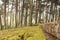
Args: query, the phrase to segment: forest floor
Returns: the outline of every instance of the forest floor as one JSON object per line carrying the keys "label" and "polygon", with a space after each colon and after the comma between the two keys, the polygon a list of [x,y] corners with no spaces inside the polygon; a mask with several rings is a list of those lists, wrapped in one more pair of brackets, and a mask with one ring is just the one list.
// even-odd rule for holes
{"label": "forest floor", "polygon": [[[40,28],[40,27],[35,26],[37,27],[33,26],[35,27],[25,27],[27,28],[23,27],[23,28],[12,29],[0,31],[0,40],[2,40],[7,39],[12,40],[16,38],[16,39],[20,38],[18,36],[23,34],[25,35],[27,36],[29,36],[27,34],[24,34],[25,33],[23,32],[27,33],[27,31],[29,35],[34,35],[37,31],[38,36],[39,35],[42,35],[43,37],[42,38],[44,38],[45,35],[46,40],[58,40],[58,39],[50,34],[47,33],[43,31],[43,32],[42,34]],[[22,37],[21,35],[20,39]],[[32,32],[29,31],[34,31]],[[43,35],[44,33],[44,36],[43,36]],[[40,30],[40,31],[39,32],[39,30]],[[32,33],[34,34],[31,34]],[[39,34],[39,33],[40,33],[41,34]],[[25,37],[26,36],[24,36],[24,37]]]}
{"label": "forest floor", "polygon": [[46,32],[44,32],[46,39],[47,40],[59,40],[57,38]]}
{"label": "forest floor", "polygon": [[31,27],[27,26],[29,27],[17,28],[13,29],[5,30],[0,31],[0,40],[45,40],[45,38],[44,34],[41,29],[42,28],[40,28],[37,26],[29,26]]}

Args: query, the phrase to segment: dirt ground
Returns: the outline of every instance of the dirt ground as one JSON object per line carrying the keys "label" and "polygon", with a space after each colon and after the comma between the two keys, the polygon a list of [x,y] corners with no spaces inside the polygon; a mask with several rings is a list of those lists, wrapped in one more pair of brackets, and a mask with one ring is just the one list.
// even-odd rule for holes
{"label": "dirt ground", "polygon": [[45,32],[44,32],[46,39],[47,40],[59,40],[57,38]]}

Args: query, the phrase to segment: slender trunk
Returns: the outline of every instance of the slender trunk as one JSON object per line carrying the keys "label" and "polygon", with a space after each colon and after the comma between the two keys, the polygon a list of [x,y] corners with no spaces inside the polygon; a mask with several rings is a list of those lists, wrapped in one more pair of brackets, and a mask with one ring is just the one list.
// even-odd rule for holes
{"label": "slender trunk", "polygon": [[55,6],[56,8],[56,17],[57,15],[56,20],[58,20],[58,14],[57,9],[57,5]]}
{"label": "slender trunk", "polygon": [[27,26],[27,17],[28,7],[26,7],[26,11],[25,16],[24,25]]}
{"label": "slender trunk", "polygon": [[0,29],[2,30],[3,29],[2,24],[2,17],[1,19],[2,11],[2,7],[1,5],[0,14]]}
{"label": "slender trunk", "polygon": [[18,0],[16,0],[16,9],[15,20],[15,24],[16,28],[18,23],[17,22],[18,15],[17,17],[18,11]]}
{"label": "slender trunk", "polygon": [[38,21],[40,24],[41,20],[41,1],[39,1],[39,21]]}
{"label": "slender trunk", "polygon": [[[50,14],[53,15],[53,2],[51,2]],[[52,22],[52,19],[51,20]]]}
{"label": "slender trunk", "polygon": [[35,12],[36,10],[35,15],[35,24],[37,24],[37,20],[38,14],[38,5],[37,0],[36,1],[36,8]]}
{"label": "slender trunk", "polygon": [[6,26],[6,0],[4,0],[4,29],[8,28]]}
{"label": "slender trunk", "polygon": [[0,30],[1,28],[1,13],[0,15]]}
{"label": "slender trunk", "polygon": [[20,5],[20,0],[19,1],[19,24],[18,24],[20,27],[20,20],[21,16],[20,15],[21,11],[20,8],[21,10]]}
{"label": "slender trunk", "polygon": [[12,28],[12,16],[13,4],[14,0],[12,2],[12,6],[10,14],[10,27],[8,28]]}
{"label": "slender trunk", "polygon": [[25,18],[24,25],[27,26],[27,19],[28,15],[27,17],[28,11],[28,6],[29,0],[24,0],[26,1],[25,6],[26,11],[25,16]]}
{"label": "slender trunk", "polygon": [[57,20],[60,20],[60,7],[59,10],[59,19]]}
{"label": "slender trunk", "polygon": [[46,23],[48,23],[48,0],[46,0],[47,4],[46,5]]}
{"label": "slender trunk", "polygon": [[24,0],[23,1],[22,11],[21,16],[21,27],[23,22],[23,18],[24,8]]}
{"label": "slender trunk", "polygon": [[55,21],[56,10],[55,9],[55,2],[53,6],[54,6],[53,13],[53,17],[54,15],[53,21]]}
{"label": "slender trunk", "polygon": [[30,10],[29,21],[29,25],[32,26],[32,19],[33,9],[33,0],[31,0],[32,2],[30,2],[30,7],[29,5]]}
{"label": "slender trunk", "polygon": [[[8,13],[7,13],[7,28],[9,28],[9,23],[8,22],[9,19],[8,18],[9,17],[9,14],[8,14],[9,13],[9,2],[8,2]],[[8,0],[9,1],[9,0]]]}

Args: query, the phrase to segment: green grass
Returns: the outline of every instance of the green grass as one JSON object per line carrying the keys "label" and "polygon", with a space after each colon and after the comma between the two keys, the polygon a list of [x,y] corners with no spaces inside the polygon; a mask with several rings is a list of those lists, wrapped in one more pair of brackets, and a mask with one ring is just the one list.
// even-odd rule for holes
{"label": "green grass", "polygon": [[45,37],[40,27],[36,26],[31,26],[33,27],[25,27],[13,29],[6,30],[0,31],[0,40],[45,40]]}

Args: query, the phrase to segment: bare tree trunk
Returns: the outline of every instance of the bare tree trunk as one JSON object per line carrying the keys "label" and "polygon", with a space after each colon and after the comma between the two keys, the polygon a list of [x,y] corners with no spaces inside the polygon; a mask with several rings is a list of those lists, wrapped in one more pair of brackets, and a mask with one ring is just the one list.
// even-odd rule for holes
{"label": "bare tree trunk", "polygon": [[28,11],[28,4],[29,0],[24,0],[26,1],[25,6],[26,11],[25,16],[24,25],[27,26],[27,19],[28,15],[27,17]]}
{"label": "bare tree trunk", "polygon": [[18,24],[20,27],[20,21],[21,15],[20,17],[21,12],[20,8],[21,10],[20,5],[20,0],[19,1],[19,24]]}
{"label": "bare tree trunk", "polygon": [[25,16],[24,25],[27,26],[27,17],[28,7],[26,7],[26,11]]}
{"label": "bare tree trunk", "polygon": [[57,19],[58,14],[57,11],[57,4],[55,4],[55,22]]}
{"label": "bare tree trunk", "polygon": [[1,18],[2,12],[2,7],[1,5],[0,14],[0,28],[2,31],[2,22]]}
{"label": "bare tree trunk", "polygon": [[57,20],[60,20],[60,7],[59,10],[59,19]]}
{"label": "bare tree trunk", "polygon": [[1,12],[0,14],[0,30],[1,28]]}
{"label": "bare tree trunk", "polygon": [[[51,17],[53,14],[53,2],[51,2],[51,6],[50,11]],[[51,20],[52,22],[52,19]]]}
{"label": "bare tree trunk", "polygon": [[55,5],[56,9],[56,20],[58,20],[58,15],[57,8],[57,4]]}
{"label": "bare tree trunk", "polygon": [[37,24],[37,20],[38,14],[38,7],[37,3],[38,5],[37,0],[36,1],[36,6],[35,10],[36,8],[35,13],[35,24]]}
{"label": "bare tree trunk", "polygon": [[39,1],[39,22],[38,20],[39,24],[41,20],[41,1]]}
{"label": "bare tree trunk", "polygon": [[16,9],[15,20],[15,24],[17,28],[17,23],[18,25],[17,20],[18,16],[17,18],[18,10],[18,0],[16,0]]}
{"label": "bare tree trunk", "polygon": [[54,4],[53,7],[54,5],[53,14],[53,21],[57,21],[55,19],[56,12],[55,7],[55,2]]}
{"label": "bare tree trunk", "polygon": [[4,0],[4,29],[8,28],[6,26],[6,0]]}
{"label": "bare tree trunk", "polygon": [[8,1],[8,8],[7,19],[7,28],[9,28],[10,27],[8,22],[9,18],[8,20],[9,14],[9,0]]}
{"label": "bare tree trunk", "polygon": [[29,8],[30,8],[30,12],[29,19],[29,25],[32,26],[32,20],[33,8],[33,0],[31,0]]}
{"label": "bare tree trunk", "polygon": [[24,8],[24,0],[23,1],[22,11],[21,16],[21,27],[23,22],[23,18]]}
{"label": "bare tree trunk", "polygon": [[13,4],[14,0],[12,2],[12,6],[10,14],[10,27],[8,28],[12,28],[12,16]]}
{"label": "bare tree trunk", "polygon": [[48,23],[48,0],[46,0],[47,4],[46,5],[46,23]]}
{"label": "bare tree trunk", "polygon": [[[40,0],[36,0],[36,16],[35,14],[36,19],[34,20],[36,20],[36,24],[40,23],[41,15],[41,1]],[[39,15],[39,16],[38,17],[38,15]]]}

